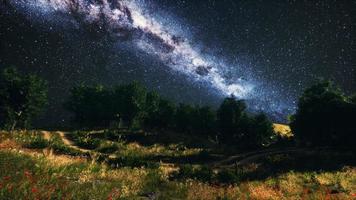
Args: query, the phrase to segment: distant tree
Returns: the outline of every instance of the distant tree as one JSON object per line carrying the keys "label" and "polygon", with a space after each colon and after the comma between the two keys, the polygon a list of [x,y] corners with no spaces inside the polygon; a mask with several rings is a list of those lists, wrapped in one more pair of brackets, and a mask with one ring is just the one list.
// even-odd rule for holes
{"label": "distant tree", "polygon": [[356,104],[356,94],[353,94],[350,98],[350,102]]}
{"label": "distant tree", "polygon": [[155,92],[149,92],[148,94],[147,92],[146,103],[145,112],[146,116],[144,120],[144,126],[145,128],[154,129],[166,129],[173,126],[173,120],[175,112],[175,105],[171,102],[162,98]]}
{"label": "distant tree", "polygon": [[291,119],[291,127],[294,134],[301,143],[305,145],[317,145],[321,146],[325,145],[332,146],[338,145],[342,146],[349,145],[354,145],[356,133],[355,119],[356,115],[356,104],[342,93],[339,88],[335,87],[330,81],[322,81],[305,90],[302,96],[300,97],[296,114]]}
{"label": "distant tree", "polygon": [[8,129],[23,128],[27,128],[31,125],[31,121],[40,113],[47,102],[47,83],[35,75],[25,75],[21,74],[14,68],[6,68],[1,72],[0,77],[0,126],[4,127]]}
{"label": "distant tree", "polygon": [[244,147],[251,148],[260,148],[265,146],[269,146],[272,142],[273,143],[276,135],[274,131],[273,124],[264,113],[261,113],[251,117],[244,116],[242,120],[243,122],[240,124],[244,127],[240,130],[244,133],[240,135],[240,145]]}
{"label": "distant tree", "polygon": [[107,126],[113,120],[115,120],[117,110],[113,109],[112,110],[111,95],[110,91],[106,89],[101,85],[91,86],[79,85],[79,86],[72,88],[70,97],[69,98],[65,105],[66,108],[74,113],[74,121],[80,125],[88,127],[96,127]]}
{"label": "distant tree", "polygon": [[235,141],[236,137],[237,139],[241,133],[242,124],[241,125],[242,120],[246,114],[245,112],[246,106],[244,101],[242,100],[238,100],[237,101],[235,97],[227,97],[222,103],[219,108],[217,112],[217,122],[219,131],[221,135],[221,139],[225,141],[226,142],[231,142]]}
{"label": "distant tree", "polygon": [[211,108],[207,106],[201,107],[198,106],[194,108],[191,124],[192,128],[192,131],[196,134],[207,135],[211,135],[216,134],[216,114]]}
{"label": "distant tree", "polygon": [[158,117],[159,107],[160,97],[158,93],[156,92],[148,92],[146,96],[145,111],[145,116],[144,121],[143,123],[145,128],[152,129],[157,127],[158,125]]}
{"label": "distant tree", "polygon": [[142,126],[142,122],[144,117],[144,112],[146,104],[146,98],[147,92],[145,88],[140,84],[137,82],[133,82],[133,83],[116,88],[115,93],[117,98],[115,98],[119,107],[120,118],[126,123],[129,128],[133,125],[137,126],[134,128],[139,128]]}
{"label": "distant tree", "polygon": [[192,130],[192,122],[194,119],[194,111],[195,113],[194,107],[190,106],[192,105],[183,104],[179,104],[174,118],[175,123],[175,127],[177,131],[182,132],[191,132]]}

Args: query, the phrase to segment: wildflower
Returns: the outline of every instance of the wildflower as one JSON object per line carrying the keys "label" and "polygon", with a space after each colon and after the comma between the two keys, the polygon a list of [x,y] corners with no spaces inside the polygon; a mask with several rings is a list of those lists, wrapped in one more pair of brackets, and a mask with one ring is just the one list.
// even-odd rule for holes
{"label": "wildflower", "polygon": [[11,176],[5,176],[4,175],[3,180],[7,181],[11,179]]}
{"label": "wildflower", "polygon": [[24,173],[24,175],[28,178],[32,177],[31,176],[31,173],[29,171],[25,170]]}
{"label": "wildflower", "polygon": [[9,185],[8,187],[8,191],[11,192],[12,192],[13,186],[14,185]]}
{"label": "wildflower", "polygon": [[35,187],[34,186],[31,190],[32,193],[37,193],[38,191],[39,190]]}

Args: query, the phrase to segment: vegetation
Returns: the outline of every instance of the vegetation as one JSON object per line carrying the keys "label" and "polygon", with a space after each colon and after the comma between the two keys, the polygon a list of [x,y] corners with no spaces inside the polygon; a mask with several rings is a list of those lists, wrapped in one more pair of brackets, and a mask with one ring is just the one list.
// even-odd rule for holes
{"label": "vegetation", "polygon": [[8,129],[14,130],[16,128],[28,128],[31,124],[31,122],[35,116],[36,116],[40,113],[47,101],[47,89],[46,82],[41,79],[35,75],[24,75],[19,73],[16,69],[12,68],[7,68],[0,72],[0,127],[4,127]]}
{"label": "vegetation", "polygon": [[[148,147],[122,141],[111,142],[118,147],[117,156],[108,162],[104,161],[89,162],[78,155],[74,156],[64,156],[59,153],[51,156],[17,147],[11,135],[5,132],[1,134],[0,151],[0,176],[0,199],[67,199],[147,199],[205,199],[292,199],[352,199],[355,190],[356,170],[352,167],[337,167],[342,163],[347,165],[352,164],[354,156],[351,151],[349,154],[323,151],[319,154],[301,154],[296,156],[282,153],[265,157],[261,160],[239,167],[222,166],[215,168],[210,165],[189,163],[183,164],[154,160],[150,160],[150,165],[142,164],[148,159],[160,155],[175,157],[183,156],[185,161],[190,155],[199,155],[200,150],[189,149],[176,146],[152,146]],[[30,132],[16,132],[21,137],[34,134]],[[321,162],[323,166],[331,166],[325,170],[317,170]],[[110,165],[112,161],[119,161],[120,165]],[[106,135],[102,132],[103,142]],[[302,165],[304,160],[309,165]]]}
{"label": "vegetation", "polygon": [[356,181],[354,146],[356,129],[353,123],[356,112],[356,96],[347,96],[329,82],[321,82],[307,89],[300,98],[297,111],[291,118],[291,129],[285,125],[273,125],[266,115],[262,113],[252,114],[247,112],[246,102],[237,99],[233,96],[226,98],[216,110],[206,106],[182,104],[177,105],[154,92],[148,91],[137,82],[108,88],[103,86],[89,86],[81,85],[73,88],[65,107],[74,114],[73,121],[78,129],[70,132],[22,131],[13,129],[29,127],[33,118],[39,114],[47,98],[45,81],[33,75],[22,75],[10,67],[0,74],[0,127],[10,129],[10,132],[0,132],[0,199],[180,199],[349,199],[355,197]]}
{"label": "vegetation", "polygon": [[342,146],[355,147],[354,142],[356,138],[356,126],[354,125],[356,113],[356,104],[352,97],[348,97],[341,92],[339,88],[335,87],[331,82],[324,81],[314,85],[306,90],[305,91],[299,100],[298,107],[296,114],[292,116],[291,125],[292,130],[298,140],[302,145],[335,146]]}
{"label": "vegetation", "polygon": [[74,121],[78,123],[82,126],[97,127],[109,127],[110,124],[118,124],[118,128],[126,127],[132,130],[138,130],[143,129],[147,130],[168,131],[198,135],[200,137],[219,139],[223,143],[237,144],[240,148],[251,149],[259,148],[270,145],[273,141],[273,137],[274,133],[272,124],[264,114],[251,115],[246,113],[246,106],[244,102],[233,97],[226,98],[221,105],[217,112],[209,107],[194,106],[183,104],[177,106],[168,100],[164,99],[154,92],[147,92],[146,89],[139,84],[135,82],[133,84],[118,86],[112,89],[106,88],[102,86],[85,86],[81,85],[72,89],[71,97],[66,104],[67,109],[73,112],[75,117]]}

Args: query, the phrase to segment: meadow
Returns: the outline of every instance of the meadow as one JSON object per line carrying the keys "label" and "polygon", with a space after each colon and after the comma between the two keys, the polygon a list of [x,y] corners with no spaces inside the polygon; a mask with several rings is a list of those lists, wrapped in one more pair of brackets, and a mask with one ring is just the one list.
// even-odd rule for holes
{"label": "meadow", "polygon": [[142,132],[132,133],[126,131],[101,130],[103,131],[77,131],[67,132],[29,131],[1,132],[0,155],[0,199],[180,199],[199,199],[204,200],[231,199],[355,199],[356,187],[356,171],[353,152],[344,151],[340,153],[332,149],[289,149],[284,151],[271,149],[258,152],[232,153],[231,146],[229,151],[221,150],[229,147],[218,147],[211,142],[205,140],[204,147],[194,147],[194,142],[187,142],[188,136],[180,138],[182,142],[178,143],[172,143],[168,141],[179,141],[174,134],[168,134],[164,137]]}

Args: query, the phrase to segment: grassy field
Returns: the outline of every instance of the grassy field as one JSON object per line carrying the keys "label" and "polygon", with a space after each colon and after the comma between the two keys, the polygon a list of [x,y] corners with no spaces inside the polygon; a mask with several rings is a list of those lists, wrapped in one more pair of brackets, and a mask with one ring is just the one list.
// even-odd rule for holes
{"label": "grassy field", "polygon": [[[232,199],[356,199],[356,178],[355,157],[354,153],[345,151],[341,152],[327,149],[315,150],[301,150],[294,153],[277,153],[265,154],[242,165],[238,165],[233,162],[227,165],[217,164],[224,160],[233,160],[230,154],[226,155],[213,148],[200,148],[180,143],[169,143],[169,136],[158,143],[149,142],[151,137],[153,142],[157,136],[141,133],[132,134],[124,132],[112,131],[103,131],[91,132],[77,131],[64,134],[60,132],[21,131],[12,133],[0,132],[0,199],[122,199],[199,199],[203,200]],[[236,159],[240,156],[246,158],[249,154],[236,152]],[[139,142],[144,138],[146,143]]]}

